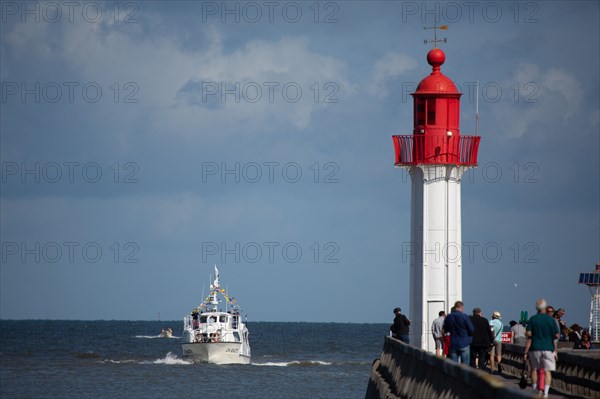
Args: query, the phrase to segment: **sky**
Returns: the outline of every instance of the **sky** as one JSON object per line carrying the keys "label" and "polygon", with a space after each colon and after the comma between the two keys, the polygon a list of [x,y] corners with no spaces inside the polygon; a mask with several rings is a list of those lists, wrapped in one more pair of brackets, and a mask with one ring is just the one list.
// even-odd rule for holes
{"label": "sky", "polygon": [[447,59],[441,70],[461,89],[461,134],[475,135],[476,82],[479,81],[479,167],[468,172],[462,181],[463,297],[466,308],[481,307],[486,315],[500,310],[505,322],[519,318],[521,309],[532,313],[538,296],[566,310],[565,321],[588,325],[589,290],[577,284],[580,271],[592,271],[600,256],[600,31],[600,3],[591,1],[505,2],[402,2],[398,1],[248,2],[138,1],[124,2],[2,2],[0,12],[0,154],[1,160],[0,225],[0,319],[78,319],[179,320],[202,301],[215,263],[219,265],[222,282],[253,321],[391,322],[393,307],[409,308],[410,176],[395,165],[391,135],[412,133],[412,90],[431,70],[426,60],[434,19],[449,28],[439,34]]}

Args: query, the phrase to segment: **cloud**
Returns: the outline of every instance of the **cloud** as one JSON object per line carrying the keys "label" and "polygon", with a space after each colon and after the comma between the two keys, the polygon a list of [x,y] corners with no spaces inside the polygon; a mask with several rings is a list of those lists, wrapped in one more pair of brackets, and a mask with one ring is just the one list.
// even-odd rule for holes
{"label": "cloud", "polygon": [[580,112],[583,94],[582,87],[578,80],[569,73],[559,69],[552,68],[542,77],[542,82],[543,88],[548,90],[549,93],[558,94],[564,98],[565,111],[563,115],[563,120],[566,121]]}
{"label": "cloud", "polygon": [[[151,121],[155,131],[173,134],[197,134],[199,126],[213,126],[206,134],[216,131],[242,133],[260,132],[271,129],[276,125],[302,130],[310,125],[314,113],[324,109],[344,96],[352,95],[354,88],[346,78],[346,64],[333,56],[321,55],[311,50],[309,40],[302,37],[280,37],[274,40],[251,39],[234,48],[226,48],[217,28],[208,26],[203,29],[205,47],[194,50],[184,49],[179,38],[175,36],[140,35],[138,29],[124,30],[112,24],[74,24],[55,26],[27,23],[18,24],[9,31],[5,45],[13,58],[3,62],[12,65],[25,57],[30,65],[38,64],[37,75],[77,77],[81,81],[99,81],[108,88],[113,82],[134,82],[139,88],[139,105],[128,110],[127,115],[114,115],[128,123],[138,120]],[[234,94],[226,94],[226,90],[233,90]]]}
{"label": "cloud", "polygon": [[346,68],[344,63],[330,56],[323,56],[310,51],[308,39],[284,37],[274,42],[255,40],[227,55],[219,50],[209,59],[200,60],[200,67],[181,88],[177,94],[189,105],[211,108],[223,116],[235,114],[240,119],[268,124],[274,121],[286,121],[298,129],[304,129],[310,124],[312,115],[316,110],[326,108],[330,101],[339,101],[339,95],[351,95],[354,91],[353,87],[344,77]]}
{"label": "cloud", "polygon": [[583,89],[581,84],[573,75],[561,68],[550,68],[545,71],[535,64],[520,64],[515,69],[512,76],[504,82],[501,86],[505,91],[501,102],[491,107],[496,117],[504,122],[508,127],[504,133],[506,139],[523,137],[528,131],[536,131],[548,125],[561,126],[566,127],[572,118],[580,114],[582,110]]}
{"label": "cloud", "polygon": [[380,99],[387,97],[389,93],[387,87],[390,80],[394,79],[417,66],[417,62],[412,58],[402,54],[389,52],[376,61],[373,67],[367,89],[368,93]]}

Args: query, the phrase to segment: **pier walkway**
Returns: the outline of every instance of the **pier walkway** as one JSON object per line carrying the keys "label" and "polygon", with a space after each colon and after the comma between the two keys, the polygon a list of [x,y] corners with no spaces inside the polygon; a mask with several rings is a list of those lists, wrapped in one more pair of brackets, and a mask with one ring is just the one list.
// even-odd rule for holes
{"label": "pier walkway", "polygon": [[[493,377],[497,379],[500,383],[508,385],[514,387],[512,388],[520,389],[518,385],[520,378],[512,376],[504,375],[493,375]],[[563,394],[551,388],[549,395],[549,399],[558,399],[562,398],[577,399],[586,399],[582,396],[569,395]],[[533,394],[530,380],[528,380],[528,387],[524,391],[529,394]]]}
{"label": "pier walkway", "polygon": [[[503,345],[503,375],[492,375],[465,365],[458,364],[402,342],[390,337],[386,337],[381,358],[374,361],[371,371],[365,399],[419,399],[423,398],[458,399],[516,399],[537,397],[532,390],[530,385],[525,389],[520,389],[518,385],[523,363],[523,347],[515,345]],[[600,399],[600,350],[590,350],[583,354],[579,351],[560,349],[557,369],[553,374],[551,398]]]}

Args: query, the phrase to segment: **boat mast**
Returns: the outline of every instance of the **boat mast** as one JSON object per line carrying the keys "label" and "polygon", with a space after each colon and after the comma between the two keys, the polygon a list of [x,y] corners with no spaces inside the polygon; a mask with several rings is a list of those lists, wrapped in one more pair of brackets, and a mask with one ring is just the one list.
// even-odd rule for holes
{"label": "boat mast", "polygon": [[204,304],[205,299],[204,294],[204,282],[202,285],[202,297],[201,295],[202,301],[203,301],[201,305],[199,306],[200,308],[200,312],[202,312],[202,306],[203,308],[202,304]]}
{"label": "boat mast", "polygon": [[215,263],[214,267],[215,269],[215,279],[212,285],[211,284],[212,294],[212,300],[211,304],[213,305],[213,312],[217,312],[218,310],[218,302],[217,293],[220,287],[219,272],[217,267]]}

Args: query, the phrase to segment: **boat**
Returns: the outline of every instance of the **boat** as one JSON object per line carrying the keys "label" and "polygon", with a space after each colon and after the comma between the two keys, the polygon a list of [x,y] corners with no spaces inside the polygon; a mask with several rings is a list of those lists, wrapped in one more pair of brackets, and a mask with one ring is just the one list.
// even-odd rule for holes
{"label": "boat", "polygon": [[[242,313],[235,298],[230,296],[226,290],[221,287],[219,270],[215,264],[215,278],[210,287],[210,294],[206,297],[201,305],[193,309],[191,313],[184,318],[183,324],[182,345],[183,357],[188,358],[193,361],[220,364],[250,364],[251,352],[246,317],[242,317]],[[219,308],[219,304],[224,302],[218,298],[224,298],[225,310]]]}
{"label": "boat", "polygon": [[167,328],[167,329],[164,328],[160,331],[162,332],[158,335],[162,338],[172,338],[172,332],[171,328]]}

